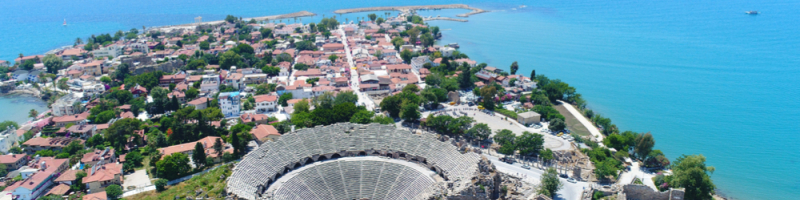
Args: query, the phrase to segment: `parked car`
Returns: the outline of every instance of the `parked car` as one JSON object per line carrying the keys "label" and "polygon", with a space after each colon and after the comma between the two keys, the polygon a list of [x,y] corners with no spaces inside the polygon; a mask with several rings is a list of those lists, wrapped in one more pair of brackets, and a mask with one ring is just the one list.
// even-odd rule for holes
{"label": "parked car", "polygon": [[568,178],[568,175],[566,174],[560,174],[558,175],[562,178]]}
{"label": "parked car", "polygon": [[576,183],[577,181],[575,179],[571,178],[567,178],[567,181],[571,183]]}
{"label": "parked car", "polygon": [[525,169],[530,169],[531,167],[527,165],[523,165],[522,168]]}

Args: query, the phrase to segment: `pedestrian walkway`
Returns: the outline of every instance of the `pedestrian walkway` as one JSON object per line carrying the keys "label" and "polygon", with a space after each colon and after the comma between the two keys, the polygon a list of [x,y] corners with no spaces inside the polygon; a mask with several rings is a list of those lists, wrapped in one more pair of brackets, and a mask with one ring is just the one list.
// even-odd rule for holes
{"label": "pedestrian walkway", "polygon": [[[570,104],[559,100],[559,102],[563,104],[566,109],[576,118],[577,118],[580,123],[584,125],[595,138],[598,141],[602,141],[604,138],[603,134],[600,132],[598,128],[594,126],[592,122],[590,121],[576,109]],[[598,144],[602,145],[604,144],[600,143]]]}

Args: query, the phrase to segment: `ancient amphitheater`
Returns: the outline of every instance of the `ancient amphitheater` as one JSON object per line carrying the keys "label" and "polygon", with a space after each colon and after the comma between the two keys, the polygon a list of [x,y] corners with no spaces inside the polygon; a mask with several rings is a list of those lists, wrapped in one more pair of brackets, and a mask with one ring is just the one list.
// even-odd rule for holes
{"label": "ancient amphitheater", "polygon": [[441,142],[432,134],[413,134],[406,130],[401,130],[390,125],[341,123],[328,126],[303,129],[283,135],[279,140],[262,144],[259,148],[246,155],[236,166],[227,184],[227,191],[236,198],[247,199],[324,199],[428,199],[433,196],[445,194],[457,194],[470,187],[480,174],[479,167],[480,157],[473,152],[463,153],[459,151],[452,140]]}

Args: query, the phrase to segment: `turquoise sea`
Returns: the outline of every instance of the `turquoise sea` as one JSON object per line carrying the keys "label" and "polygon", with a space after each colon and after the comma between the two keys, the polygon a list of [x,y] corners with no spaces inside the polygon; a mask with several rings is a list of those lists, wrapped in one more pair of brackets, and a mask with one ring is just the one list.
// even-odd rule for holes
{"label": "turquoise sea", "polygon": [[[301,18],[305,22],[317,22],[324,15],[331,16],[334,9],[375,6],[462,3],[494,11],[469,17],[467,23],[440,21],[430,22],[444,29],[444,43],[459,42],[464,53],[476,60],[505,69],[514,61],[519,61],[521,74],[529,75],[531,69],[571,84],[589,101],[589,107],[610,118],[622,129],[654,133],[657,141],[656,148],[661,149],[672,159],[682,154],[703,154],[716,169],[712,177],[722,193],[736,199],[794,199],[800,195],[800,99],[800,1],[786,0],[748,1],[744,0],[608,1],[593,0],[493,1],[462,0],[457,2],[436,0],[380,1],[272,1],[268,0],[220,1],[199,0],[195,1],[162,0],[158,1],[51,1],[32,0],[3,2],[4,14],[0,16],[0,59],[12,60],[20,54],[40,54],[52,48],[72,44],[75,38],[133,28],[191,23],[194,17],[201,16],[207,21],[223,19],[226,14],[248,17],[280,14],[305,10],[318,13],[317,17]],[[464,11],[460,10],[422,11],[425,16],[453,16]],[[13,119],[17,110],[4,109],[1,119]],[[340,20],[367,16],[363,13],[337,16]],[[3,108],[18,106],[18,102],[0,100]],[[761,14],[754,16],[743,14],[748,10],[759,10]],[[61,26],[65,18],[69,26]],[[512,9],[524,4],[526,8]]]}

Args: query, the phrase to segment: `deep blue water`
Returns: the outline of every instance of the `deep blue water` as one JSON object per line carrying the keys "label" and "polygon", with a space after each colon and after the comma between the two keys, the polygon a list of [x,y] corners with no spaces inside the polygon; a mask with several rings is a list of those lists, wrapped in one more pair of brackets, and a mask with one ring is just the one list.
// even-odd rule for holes
{"label": "deep blue water", "polygon": [[[452,2],[436,0],[382,1],[235,1],[105,1],[87,0],[79,3],[67,1],[13,1],[4,3],[1,18],[0,59],[11,60],[20,54],[39,54],[56,47],[72,44],[75,38],[133,28],[189,23],[198,15],[208,21],[221,19],[228,14],[247,17],[271,15],[307,10],[321,15],[301,20],[317,22],[324,15],[331,16],[334,9],[375,6],[463,3],[495,12],[471,16],[468,23],[438,21],[430,23],[444,28],[444,43],[457,42],[462,46],[461,50],[475,60],[505,69],[515,60],[521,65],[520,74],[529,75],[531,68],[552,78],[559,78],[576,87],[594,110],[610,118],[622,129],[654,133],[657,141],[656,148],[661,149],[672,159],[682,154],[703,154],[716,169],[712,177],[719,188],[727,195],[740,199],[792,199],[800,194],[800,138],[797,134],[800,129],[800,30],[800,1],[782,0],[749,1],[739,0],[684,0],[657,2],[624,0],[620,1],[587,0],[499,1],[490,2],[470,0]],[[449,16],[464,12],[459,10],[443,10],[421,14]],[[337,19],[363,17],[367,13],[340,15]],[[763,13],[757,16],[744,15],[746,10],[757,10]],[[525,3],[528,8],[511,10]],[[70,26],[61,26],[65,18]]]}

